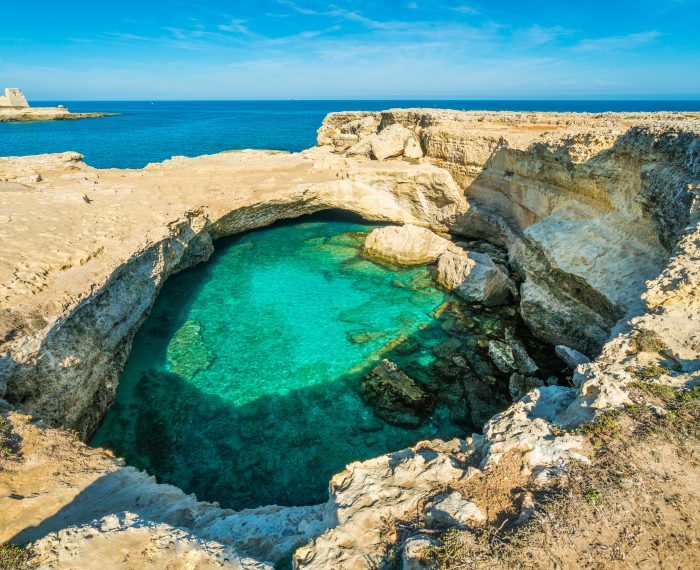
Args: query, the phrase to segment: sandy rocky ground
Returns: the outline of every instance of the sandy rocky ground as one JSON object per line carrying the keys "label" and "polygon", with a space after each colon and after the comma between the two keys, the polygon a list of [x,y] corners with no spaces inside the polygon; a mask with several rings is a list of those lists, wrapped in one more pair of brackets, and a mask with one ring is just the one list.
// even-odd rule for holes
{"label": "sandy rocky ground", "polygon": [[[48,568],[196,568],[219,567],[266,568],[292,556],[296,568],[457,567],[690,567],[698,565],[697,383],[700,379],[700,230],[697,223],[700,186],[700,117],[696,114],[578,114],[457,112],[414,109],[328,115],[319,132],[319,146],[299,154],[241,151],[189,159],[179,157],[138,170],[92,169],[76,153],[0,159],[0,404],[4,410],[0,426],[0,540],[29,545],[27,550],[0,549],[0,560],[29,558],[28,566]],[[520,313],[535,335],[562,348],[571,359],[571,386],[538,387],[487,423],[483,433],[448,442],[422,442],[412,448],[348,466],[330,482],[328,503],[312,507],[264,507],[236,513],[195,499],[79,442],[95,428],[111,401],[133,337],[168,275],[209,258],[216,238],[332,207],[356,212],[367,219],[420,226],[447,236],[484,238],[508,249],[509,264],[521,276]]]}

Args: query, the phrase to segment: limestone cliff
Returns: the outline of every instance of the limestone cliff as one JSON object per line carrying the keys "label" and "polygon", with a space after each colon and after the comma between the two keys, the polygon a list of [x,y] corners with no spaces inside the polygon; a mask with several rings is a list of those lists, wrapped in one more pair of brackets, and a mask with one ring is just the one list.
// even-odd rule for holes
{"label": "limestone cliff", "polygon": [[[17,459],[0,459],[0,541],[18,536],[32,541],[37,564],[67,568],[124,548],[134,564],[166,564],[174,543],[195,566],[265,567],[303,544],[294,557],[299,568],[368,568],[381,565],[385,552],[382,534],[384,521],[418,515],[445,522],[444,512],[461,513],[454,524],[476,524],[493,516],[484,484],[498,469],[513,469],[508,481],[546,486],[559,477],[569,461],[587,461],[578,436],[561,431],[625,401],[633,371],[662,361],[668,365],[665,381],[682,386],[700,371],[700,240],[698,196],[700,189],[700,117],[674,114],[598,115],[453,112],[419,110],[330,114],[319,131],[319,147],[297,154],[245,151],[189,159],[177,158],[139,170],[96,170],[85,165],[76,153],[0,159],[0,394],[14,407],[44,420],[33,425],[23,413],[7,413],[20,453]],[[168,275],[209,258],[217,238],[270,224],[276,220],[333,208],[355,212],[367,219],[411,224],[457,235],[482,237],[508,248],[510,265],[520,274],[520,311],[535,335],[598,358],[577,367],[571,387],[552,386],[535,390],[487,423],[483,433],[450,442],[421,442],[416,447],[351,465],[331,480],[329,503],[317,507],[289,508],[266,507],[237,513],[201,502],[119,463],[101,451],[91,450],[52,424],[91,433],[110,404],[133,338]],[[472,497],[459,506],[443,489],[459,482]],[[525,520],[531,500],[524,496],[516,506]],[[651,335],[656,340],[650,347],[639,341]]]}
{"label": "limestone cliff", "polygon": [[[568,345],[592,355],[597,352],[620,317],[644,310],[639,300],[647,280],[657,277],[688,221],[698,169],[697,123],[675,114],[613,114],[489,113],[410,110],[393,110],[375,114],[340,113],[329,115],[319,131],[319,143],[331,144],[359,117],[372,118],[378,132],[364,137],[379,137],[390,125],[400,125],[419,140],[425,161],[447,169],[464,190],[471,207],[449,226],[454,234],[486,237],[509,248],[511,263],[520,270],[525,283],[522,289],[522,314],[535,332],[551,343]],[[363,139],[358,134],[354,146],[337,152],[352,155],[363,146]]]}

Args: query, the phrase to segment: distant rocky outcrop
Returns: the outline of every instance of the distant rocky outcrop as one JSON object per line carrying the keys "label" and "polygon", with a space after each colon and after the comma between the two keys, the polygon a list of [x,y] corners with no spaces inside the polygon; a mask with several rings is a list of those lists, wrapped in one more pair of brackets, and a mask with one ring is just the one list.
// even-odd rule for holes
{"label": "distant rocky outcrop", "polygon": [[61,105],[54,107],[31,107],[22,91],[17,88],[4,88],[4,95],[0,96],[0,122],[24,122],[54,120],[68,120],[86,118],[95,118],[115,115],[115,113],[71,113],[68,109]]}

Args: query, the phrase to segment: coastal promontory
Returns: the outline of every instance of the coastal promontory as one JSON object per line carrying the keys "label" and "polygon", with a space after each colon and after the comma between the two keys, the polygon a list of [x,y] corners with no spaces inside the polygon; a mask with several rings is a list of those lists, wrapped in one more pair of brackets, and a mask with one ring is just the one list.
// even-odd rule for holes
{"label": "coastal promontory", "polygon": [[70,112],[67,108],[62,105],[51,107],[31,107],[22,91],[17,88],[5,88],[4,95],[0,96],[0,122],[26,122],[60,120],[71,120],[87,118],[98,118],[113,115],[115,113],[100,113],[96,112],[80,113],[76,113]]}

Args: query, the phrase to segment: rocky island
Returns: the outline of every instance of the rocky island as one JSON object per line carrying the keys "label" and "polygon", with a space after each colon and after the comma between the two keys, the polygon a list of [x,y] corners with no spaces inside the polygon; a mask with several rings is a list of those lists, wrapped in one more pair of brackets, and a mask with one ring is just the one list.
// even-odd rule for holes
{"label": "rocky island", "polygon": [[58,120],[70,120],[86,118],[98,118],[113,115],[116,113],[72,113],[68,109],[61,105],[54,107],[31,107],[21,90],[17,88],[5,88],[4,95],[0,96],[0,122],[24,122]]}
{"label": "rocky island", "polygon": [[[245,150],[191,158],[178,157],[137,170],[93,169],[76,153],[0,158],[0,540],[28,546],[19,554],[31,568],[119,567],[270,568],[291,558],[294,568],[402,568],[583,566],[592,560],[621,568],[643,559],[674,566],[699,564],[700,499],[696,496],[700,363],[700,113],[607,114],[480,112],[403,109],[330,114],[318,132],[318,146],[296,154]],[[261,506],[237,511],[202,501],[84,443],[110,408],[134,337],[168,276],[209,259],[219,238],[331,208],[390,225],[370,233],[363,246],[366,255],[388,264],[430,264],[437,283],[467,301],[494,307],[510,298],[531,334],[552,347],[569,369],[565,381],[540,382],[520,344],[507,337],[485,347],[494,365],[511,377],[513,403],[485,423],[482,431],[449,441],[420,441],[413,447],[350,465],[330,480],[328,502],[313,506]],[[407,394],[417,415],[427,400],[414,392],[410,377],[385,360],[368,378],[368,390]],[[457,371],[468,368],[456,349],[450,356]],[[471,239],[493,245],[477,251]]]}

